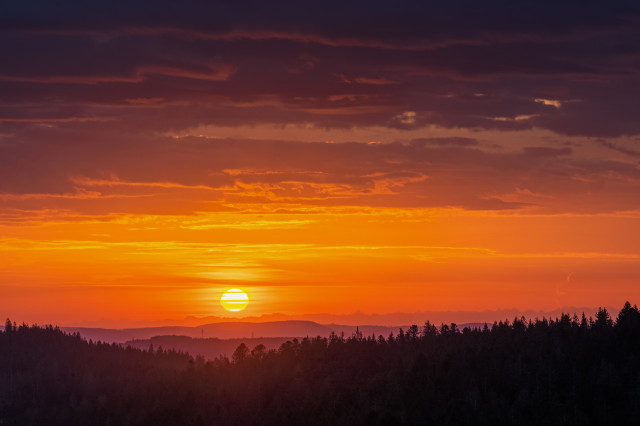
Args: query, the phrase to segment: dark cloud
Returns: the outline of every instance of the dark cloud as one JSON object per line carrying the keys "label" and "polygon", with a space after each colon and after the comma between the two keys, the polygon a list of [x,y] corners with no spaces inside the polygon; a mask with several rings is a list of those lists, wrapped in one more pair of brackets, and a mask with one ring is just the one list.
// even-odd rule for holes
{"label": "dark cloud", "polygon": [[632,157],[640,157],[640,151],[635,149],[625,148],[627,147],[617,145],[609,141],[602,139],[597,139],[596,142],[602,146],[612,150],[617,151]]}
{"label": "dark cloud", "polygon": [[[0,121],[11,122],[100,119],[112,121],[122,128],[142,130],[183,129],[203,124],[311,123],[319,127],[334,128],[381,125],[401,129],[413,129],[431,125],[502,130],[523,130],[539,127],[565,134],[610,137],[640,133],[637,85],[640,57],[639,5],[635,2],[612,2],[605,9],[597,2],[512,2],[502,1],[450,3],[434,2],[354,2],[344,3],[256,2],[91,2],[67,1],[52,5],[47,2],[4,2],[0,7],[0,57],[9,59],[0,63]],[[156,99],[153,103],[131,103],[136,99]]]}
{"label": "dark cloud", "polygon": [[332,40],[346,39],[406,42],[414,40],[437,40],[455,37],[471,37],[484,33],[496,37],[500,34],[528,34],[537,35],[550,33],[569,34],[573,31],[605,29],[633,25],[633,18],[638,14],[638,4],[632,1],[613,1],[605,8],[598,2],[552,1],[548,0],[519,2],[501,0],[485,1],[479,11],[477,2],[467,0],[453,4],[432,1],[414,2],[365,1],[308,3],[292,1],[275,1],[266,3],[258,1],[191,1],[179,3],[150,1],[96,1],[88,3],[78,0],[59,2],[53,5],[45,1],[32,1],[28,3],[5,2],[2,7],[1,27],[9,29],[76,31],[102,31],[132,29],[169,29],[200,32],[208,34],[224,34],[234,30],[314,34]]}
{"label": "dark cloud", "polygon": [[535,157],[554,157],[571,154],[572,150],[571,148],[560,148],[538,147],[525,147],[523,150],[526,154]]}
{"label": "dark cloud", "polygon": [[441,137],[439,138],[418,138],[414,139],[410,142],[412,146],[422,147],[430,145],[439,146],[473,146],[479,144],[477,140],[469,138],[457,137]]}
{"label": "dark cloud", "polygon": [[[4,2],[0,7],[0,82],[0,191],[15,209],[37,208],[40,198],[53,195],[61,207],[67,202],[80,209],[87,199],[180,191],[206,191],[212,204],[226,200],[272,204],[283,210],[286,203],[414,207],[457,206],[469,209],[519,209],[539,207],[548,211],[610,211],[638,208],[638,200],[627,195],[637,189],[637,165],[586,155],[596,144],[571,146],[533,138],[526,130],[545,129],[563,135],[608,138],[640,134],[640,30],[637,25],[640,14],[637,2],[554,2],[470,1],[458,2],[179,2]],[[284,129],[287,123],[314,129],[354,129],[353,143],[305,143],[272,139],[166,137],[167,133],[183,134],[202,126],[241,126],[270,125]],[[526,143],[498,135],[495,141],[469,137],[430,137],[433,127],[468,130],[523,131]],[[367,144],[358,130],[383,127],[396,130],[391,139],[407,143]],[[637,157],[636,147],[607,139],[597,145]],[[396,135],[423,128],[425,137]],[[210,208],[195,198],[191,210]],[[158,207],[138,199],[138,209]],[[115,179],[125,182],[110,186],[103,183]],[[489,150],[497,142],[506,149]]]}

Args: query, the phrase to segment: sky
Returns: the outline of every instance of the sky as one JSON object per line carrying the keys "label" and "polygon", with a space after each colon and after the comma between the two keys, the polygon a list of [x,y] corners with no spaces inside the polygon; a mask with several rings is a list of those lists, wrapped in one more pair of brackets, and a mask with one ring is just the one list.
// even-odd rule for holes
{"label": "sky", "polygon": [[[553,1],[355,1],[351,2],[247,1],[78,1],[7,1],[0,3],[0,131],[0,314],[25,322],[104,325],[211,316],[238,318],[284,314],[289,316],[406,313],[421,311],[548,311],[571,307],[621,306],[626,300],[640,304],[640,8],[637,2]],[[218,300],[229,288],[241,288],[249,294],[249,306],[239,314],[224,311]]]}

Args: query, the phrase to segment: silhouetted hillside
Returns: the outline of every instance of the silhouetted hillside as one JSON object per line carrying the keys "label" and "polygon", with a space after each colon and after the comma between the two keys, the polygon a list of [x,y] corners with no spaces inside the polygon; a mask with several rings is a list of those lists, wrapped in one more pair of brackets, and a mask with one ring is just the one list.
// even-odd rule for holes
{"label": "silhouetted hillside", "polygon": [[[194,338],[186,336],[166,335],[168,336],[155,336],[149,339],[137,339],[127,341],[122,345],[144,350],[151,346],[175,350],[181,352],[186,352],[193,356],[202,356],[208,361],[222,356],[231,357],[236,348],[242,343],[250,347],[255,347],[262,344],[267,350],[278,349],[282,343],[295,338],[301,340],[308,336],[303,335],[286,337],[267,337],[226,339],[210,338]],[[352,327],[346,326],[350,331],[349,335],[359,332],[365,335],[386,335],[398,331],[399,328],[375,326]],[[461,328],[467,327],[471,329],[481,328],[484,324],[461,324]],[[327,326],[342,330],[344,326],[331,324]],[[329,337],[333,331],[328,331],[327,333],[316,337]],[[294,328],[290,330],[300,330]]]}
{"label": "silhouetted hillside", "polygon": [[129,346],[137,349],[146,350],[151,346],[155,348],[171,349],[188,353],[193,356],[201,356],[208,360],[212,360],[221,356],[225,356],[230,358],[238,346],[243,343],[249,347],[255,347],[262,344],[267,350],[273,350],[277,349],[285,342],[292,339],[291,337],[284,337],[229,339],[205,338],[205,339],[171,335],[169,336],[155,336],[150,339],[143,339],[127,341],[124,346]]}
{"label": "silhouetted hillside", "polygon": [[322,425],[526,424],[537,425],[640,424],[640,311],[627,303],[614,321],[604,309],[598,311],[595,319],[564,315],[554,320],[525,321],[522,317],[474,330],[453,324],[437,327],[428,322],[388,336],[366,336],[359,332],[349,337],[335,336],[287,341],[276,350],[239,344],[230,359],[220,358],[210,362],[174,351],[157,348],[142,350],[115,345],[90,343],[52,327],[41,328],[8,324],[0,339],[0,423],[15,425],[245,425],[317,424]]}

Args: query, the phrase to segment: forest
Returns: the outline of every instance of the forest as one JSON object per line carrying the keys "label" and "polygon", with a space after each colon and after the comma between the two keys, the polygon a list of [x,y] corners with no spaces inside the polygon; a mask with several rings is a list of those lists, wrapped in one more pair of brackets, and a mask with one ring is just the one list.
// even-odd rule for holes
{"label": "forest", "polygon": [[66,334],[54,326],[19,325],[7,320],[4,332],[0,332],[0,425],[348,425],[511,425],[599,425],[640,424],[640,311],[627,302],[615,318],[601,307],[593,319],[563,314],[560,318],[528,320],[524,318],[502,321],[476,329],[460,329],[454,324],[423,324],[386,336],[366,336],[358,331],[349,336],[309,337],[287,341],[276,350],[239,345],[231,358],[221,357],[211,360],[157,347],[143,349],[83,340],[79,334]]}

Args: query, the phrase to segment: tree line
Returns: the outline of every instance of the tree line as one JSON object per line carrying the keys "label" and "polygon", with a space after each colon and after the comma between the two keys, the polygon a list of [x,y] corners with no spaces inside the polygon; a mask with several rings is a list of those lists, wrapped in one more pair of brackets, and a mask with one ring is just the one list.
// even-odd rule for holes
{"label": "tree line", "polygon": [[640,424],[640,311],[627,302],[614,320],[605,309],[599,309],[594,318],[563,314],[560,318],[503,321],[475,329],[460,329],[454,324],[412,326],[387,336],[341,335],[296,339],[283,343],[278,350],[268,350],[262,345],[251,348],[241,343],[230,358],[220,357],[212,360],[158,347],[144,350],[82,339],[79,334],[66,334],[52,326],[17,325],[8,320],[0,337],[0,425],[21,425],[316,425],[543,424]]}

